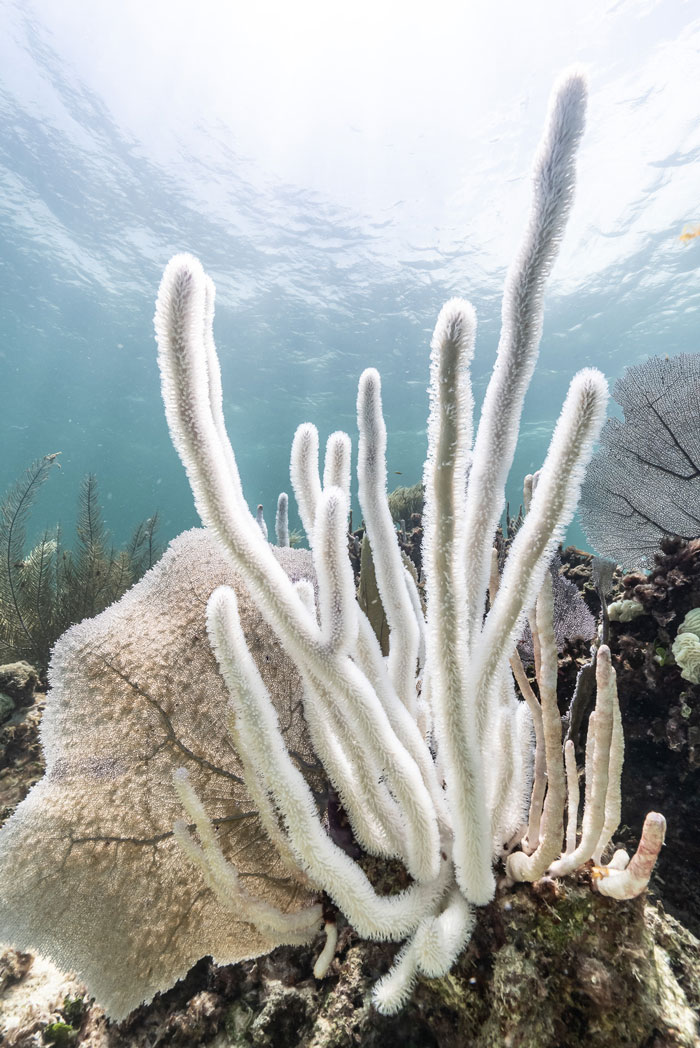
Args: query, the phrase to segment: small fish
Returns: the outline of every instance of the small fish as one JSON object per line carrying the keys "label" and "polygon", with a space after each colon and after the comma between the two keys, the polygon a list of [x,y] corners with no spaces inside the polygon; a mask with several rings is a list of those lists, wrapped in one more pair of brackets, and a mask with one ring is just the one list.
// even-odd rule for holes
{"label": "small fish", "polygon": [[403,475],[401,471],[396,471],[395,469],[394,473],[397,475]]}
{"label": "small fish", "polygon": [[686,243],[700,235],[700,223],[693,224],[689,223],[684,226],[679,238],[682,243]]}

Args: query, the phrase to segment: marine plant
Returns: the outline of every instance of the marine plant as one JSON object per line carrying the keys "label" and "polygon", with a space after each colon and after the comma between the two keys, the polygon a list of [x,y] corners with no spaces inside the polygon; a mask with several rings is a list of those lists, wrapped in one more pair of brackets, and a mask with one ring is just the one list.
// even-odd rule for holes
{"label": "marine plant", "polygon": [[627,369],[616,383],[612,394],[623,410],[624,419],[609,418],[602,431],[600,445],[591,462],[581,494],[580,519],[589,542],[603,556],[615,560],[628,570],[649,569],[664,539],[676,537],[690,542],[700,534],[700,354],[681,354],[674,357],[654,357]]}
{"label": "marine plant", "polygon": [[[245,502],[234,454],[224,426],[219,366],[213,339],[214,287],[196,258],[181,254],[170,261],[160,286],[155,319],[165,410],[173,442],[184,464],[205,530],[184,533],[137,586],[101,615],[70,630],[55,648],[43,734],[48,770],[0,834],[0,934],[78,971],[111,1015],[118,1018],[171,984],[205,953],[222,962],[258,956],[278,944],[309,941],[325,926],[326,939],[313,973],[322,978],[332,960],[337,935],[333,908],[319,905],[322,891],[363,937],[403,942],[392,967],[374,987],[374,1002],[385,1013],[402,1007],[418,975],[445,976],[469,939],[478,907],[490,902],[496,890],[495,862],[505,857],[509,882],[564,875],[594,858],[599,891],[624,899],[643,890],[663,837],[663,817],[649,814],[638,852],[627,868],[619,852],[606,868],[600,865],[619,818],[622,734],[610,651],[601,645],[597,660],[597,703],[589,726],[582,828],[578,839],[578,775],[571,747],[566,747],[566,781],[556,691],[557,649],[552,622],[551,555],[574,511],[586,464],[604,419],[607,390],[602,374],[589,368],[574,376],[539,477],[529,483],[527,512],[499,575],[494,542],[526,390],[535,365],[542,327],[544,285],[558,250],[573,195],[575,154],[583,129],[586,89],[582,74],[573,70],[557,85],[534,169],[533,203],[524,242],[507,278],[498,355],[473,443],[470,371],[476,324],[472,306],[454,298],[442,308],[431,344],[429,446],[425,467],[424,556],[426,611],[401,557],[386,495],[386,436],[378,371],[364,370],[358,389],[358,492],[390,637],[386,659],[356,598],[347,545],[350,483],[350,438],[341,432],[329,436],[321,477],[318,434],[311,424],[299,426],[292,445],[291,478],[311,552],[271,546]],[[404,865],[404,887],[385,895],[366,870],[365,855]],[[514,650],[526,615],[534,632],[538,696],[530,685]],[[341,841],[327,802],[331,792],[341,802],[353,835]]]}
{"label": "marine plant", "polygon": [[160,553],[156,540],[157,514],[138,525],[127,545],[119,551],[110,542],[100,508],[96,476],[88,474],[80,488],[75,541],[67,547],[61,525],[46,530],[31,550],[26,550],[26,529],[35,500],[58,457],[53,453],[36,460],[7,492],[0,506],[0,663],[25,659],[45,676],[54,642],[73,624],[97,614],[113,603],[154,564]]}

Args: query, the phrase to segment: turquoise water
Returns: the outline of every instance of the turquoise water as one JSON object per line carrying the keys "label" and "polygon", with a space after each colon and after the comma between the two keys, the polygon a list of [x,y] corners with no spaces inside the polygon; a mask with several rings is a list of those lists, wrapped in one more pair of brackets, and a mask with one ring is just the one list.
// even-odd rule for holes
{"label": "turquoise water", "polygon": [[[544,336],[508,494],[517,507],[521,476],[540,465],[570,377],[579,366],[598,366],[612,379],[649,354],[698,351],[700,239],[681,245],[678,237],[685,222],[700,221],[700,123],[695,88],[700,70],[700,26],[685,3],[594,4],[586,15],[563,15],[534,4],[530,24],[503,29],[484,12],[470,59],[459,66],[452,32],[439,21],[463,5],[436,4],[434,23],[404,15],[397,28],[317,25],[316,47],[326,60],[314,67],[302,11],[292,23],[218,25],[225,5],[205,4],[206,35],[176,3],[167,24],[143,23],[145,5],[125,4],[119,14],[66,1],[65,5],[0,3],[4,26],[0,49],[0,435],[0,489],[5,489],[36,457],[60,451],[61,470],[53,472],[35,514],[36,531],[58,520],[70,528],[82,475],[97,473],[107,523],[119,543],[139,520],[159,509],[164,541],[197,521],[184,473],[170,443],[161,406],[152,322],[155,295],[166,260],[179,249],[197,253],[218,286],[216,336],[222,365],[226,415],[250,506],[262,502],[271,526],[278,492],[288,489],[289,444],[299,421],[316,422],[323,438],[339,427],[355,436],[355,383],[364,366],[377,366],[383,377],[391,481],[410,484],[420,479],[426,441],[428,344],[442,301],[457,293],[473,300],[480,318],[474,386],[478,404],[495,355],[503,278],[524,226],[528,172],[555,73],[575,58],[590,65],[591,105],[574,214],[548,293]],[[268,44],[280,59],[265,68]],[[585,542],[574,525],[570,540]],[[301,58],[294,63],[296,30]]]}

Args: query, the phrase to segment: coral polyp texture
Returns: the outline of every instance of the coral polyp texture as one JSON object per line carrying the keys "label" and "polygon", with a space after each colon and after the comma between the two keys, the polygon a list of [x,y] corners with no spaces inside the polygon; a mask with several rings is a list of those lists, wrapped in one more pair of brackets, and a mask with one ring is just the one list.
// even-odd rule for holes
{"label": "coral polyp texture", "polygon": [[[541,333],[544,286],[556,256],[573,197],[575,156],[583,129],[587,87],[581,73],[572,70],[556,86],[534,167],[532,207],[522,245],[506,279],[501,342],[475,437],[469,368],[476,336],[475,311],[461,298],[448,301],[438,318],[431,346],[429,444],[423,479],[425,604],[400,552],[386,494],[386,434],[378,371],[365,370],[358,387],[358,491],[389,636],[386,657],[356,597],[347,536],[351,481],[349,436],[331,434],[320,474],[318,432],[304,423],[293,440],[290,476],[311,553],[273,548],[246,504],[223,417],[220,372],[213,338],[214,286],[195,257],[180,254],[169,262],[159,291],[155,320],[166,417],[206,531],[180,535],[158,566],[112,609],[70,630],[56,648],[43,734],[48,770],[0,835],[0,935],[75,969],[114,1018],[168,987],[202,954],[224,962],[265,953],[276,944],[306,941],[326,928],[314,974],[321,978],[332,959],[336,938],[332,907],[318,905],[323,892],[363,937],[403,942],[392,967],[374,986],[374,1003],[388,1014],[405,1004],[417,975],[446,975],[471,936],[476,910],[494,898],[499,861],[509,883],[568,874],[593,858],[601,885],[626,898],[643,890],[663,835],[663,819],[653,812],[628,877],[619,876],[628,859],[617,852],[610,870],[601,863],[619,821],[623,740],[613,666],[606,646],[596,652],[597,704],[591,719],[585,758],[586,792],[581,806],[574,744],[564,748],[556,695],[557,657],[550,561],[575,508],[587,463],[604,421],[608,390],[602,374],[589,368],[574,375],[544,463],[526,482],[526,513],[500,573],[494,543],[525,395],[536,361]],[[403,888],[382,895],[367,870],[361,853],[404,866]],[[534,644],[537,694],[529,681],[515,648],[527,619]],[[325,811],[333,793],[346,813],[354,840],[341,846]],[[281,543],[287,533],[285,499],[276,524]]]}

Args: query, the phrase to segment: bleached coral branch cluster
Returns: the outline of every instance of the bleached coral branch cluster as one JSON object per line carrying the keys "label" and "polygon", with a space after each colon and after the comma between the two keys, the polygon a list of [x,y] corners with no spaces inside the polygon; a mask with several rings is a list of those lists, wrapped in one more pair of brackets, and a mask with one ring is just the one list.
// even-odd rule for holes
{"label": "bleached coral branch cluster", "polygon": [[[402,860],[414,883],[396,896],[380,897],[359,865],[325,831],[309,787],[285,746],[278,719],[239,625],[234,591],[217,589],[208,604],[208,633],[235,710],[235,738],[254,780],[249,786],[274,811],[283,848],[367,938],[407,939],[391,971],[375,988],[375,1002],[388,1013],[402,1005],[417,973],[446,974],[471,934],[473,905],[487,904],[495,892],[494,858],[523,839],[524,849],[508,857],[508,874],[514,881],[563,874],[600,855],[618,823],[622,740],[609,651],[598,652],[598,700],[586,763],[587,792],[581,841],[576,845],[578,780],[570,749],[567,753],[570,823],[567,846],[561,855],[566,784],[556,692],[557,655],[548,564],[576,505],[585,469],[604,419],[608,391],[602,374],[589,368],[574,376],[522,526],[513,543],[499,580],[492,567],[492,545],[515,448],[523,399],[534,368],[541,333],[543,290],[564,230],[574,189],[574,157],[583,130],[586,90],[582,75],[573,71],[556,88],[534,171],[534,196],[526,238],[507,278],[499,352],[474,441],[469,367],[477,327],[471,305],[454,298],[441,311],[432,341],[428,459],[425,468],[424,564],[427,608],[424,616],[415,582],[402,561],[386,497],[386,436],[378,372],[370,368],[360,377],[358,397],[358,492],[391,639],[386,659],[356,600],[346,538],[350,488],[350,438],[337,432],[328,439],[323,477],[319,476],[317,431],[307,423],[298,429],[292,449],[291,480],[314,559],[319,600],[306,585],[293,585],[281,569],[245,504],[232,448],[223,426],[219,372],[211,332],[213,288],[197,260],[184,254],[171,260],[162,283],[155,315],[164,398],[171,435],[187,471],[201,518],[213,531],[301,675],[310,740],[346,810],[356,839],[368,854]],[[516,664],[515,648],[525,616],[534,607],[530,625],[537,641],[539,700]],[[532,785],[532,734],[536,738],[535,779]]]}
{"label": "bleached coral branch cluster", "polygon": [[[471,935],[475,906],[487,904],[496,890],[495,863],[504,857],[510,881],[563,875],[591,859],[599,891],[623,899],[643,890],[663,839],[663,817],[650,813],[637,856],[599,865],[619,819],[622,735],[609,651],[597,651],[598,697],[586,750],[582,832],[578,838],[579,784],[573,747],[563,748],[556,693],[557,647],[552,621],[551,556],[574,512],[587,462],[604,418],[608,390],[601,373],[587,368],[574,376],[537,482],[527,480],[527,513],[499,574],[493,543],[542,328],[543,293],[564,229],[574,190],[574,159],[583,128],[587,86],[576,70],[557,85],[534,168],[532,205],[524,241],[507,277],[498,355],[475,435],[469,369],[476,333],[475,311],[459,298],[443,306],[432,338],[423,556],[425,604],[400,552],[386,494],[386,434],[378,373],[370,367],[359,379],[357,487],[390,640],[386,657],[358,601],[347,549],[351,446],[347,434],[331,434],[320,473],[318,432],[309,423],[298,427],[291,451],[291,481],[311,552],[290,549],[287,498],[279,499],[275,527],[279,548],[270,545],[262,512],[250,514],[224,423],[219,365],[213,338],[214,286],[195,258],[180,254],[168,264],[157,299],[156,330],[167,420],[205,528],[178,537],[157,566],[113,608],[69,631],[55,649],[43,735],[48,771],[0,832],[0,937],[50,955],[62,967],[77,970],[112,1016],[120,1017],[179,978],[205,953],[224,963],[261,955],[281,943],[308,942],[322,927],[318,893],[324,891],[363,937],[404,941],[391,970],[374,988],[375,1003],[386,1013],[402,1007],[417,975],[446,974]],[[381,895],[357,858],[358,845],[370,856],[401,861],[412,880],[397,894]],[[322,820],[329,782],[347,815],[355,841],[343,849]],[[532,635],[538,688],[532,688],[515,648],[527,617]],[[331,922],[314,972],[324,975],[336,945]]]}

